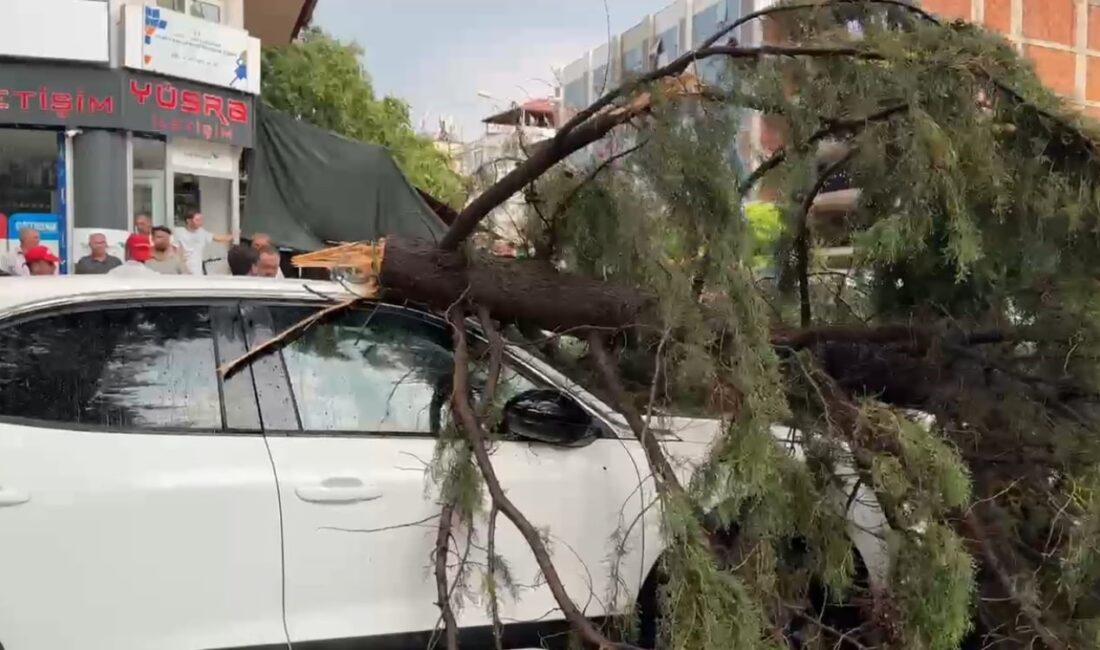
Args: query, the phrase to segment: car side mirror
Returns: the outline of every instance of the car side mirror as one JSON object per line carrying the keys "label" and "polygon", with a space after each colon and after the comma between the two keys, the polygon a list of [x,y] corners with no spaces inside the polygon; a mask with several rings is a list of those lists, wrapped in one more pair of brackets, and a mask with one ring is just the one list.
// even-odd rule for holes
{"label": "car side mirror", "polygon": [[598,432],[592,417],[571,397],[553,389],[533,389],[514,396],[503,407],[502,427],[505,433],[523,439],[561,446],[580,446],[586,444],[596,437]]}

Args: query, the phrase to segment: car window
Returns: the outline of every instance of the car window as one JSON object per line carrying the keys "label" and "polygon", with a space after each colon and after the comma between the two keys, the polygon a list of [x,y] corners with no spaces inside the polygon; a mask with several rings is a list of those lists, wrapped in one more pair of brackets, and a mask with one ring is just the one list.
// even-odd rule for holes
{"label": "car window", "polygon": [[[285,346],[282,351],[304,430],[308,431],[437,434],[447,421],[453,371],[453,356],[450,330],[436,322],[383,307],[367,306],[349,310],[311,327],[301,336]],[[280,306],[272,308],[275,331],[282,331],[315,312],[316,306]],[[526,378],[510,369],[504,372],[497,392],[498,400],[536,386]],[[476,355],[471,380],[476,400],[485,382],[487,355]]]}
{"label": "car window", "polygon": [[115,430],[172,429],[220,430],[222,421],[210,312],[205,306],[149,306],[60,314],[0,327],[0,415],[102,427]]}

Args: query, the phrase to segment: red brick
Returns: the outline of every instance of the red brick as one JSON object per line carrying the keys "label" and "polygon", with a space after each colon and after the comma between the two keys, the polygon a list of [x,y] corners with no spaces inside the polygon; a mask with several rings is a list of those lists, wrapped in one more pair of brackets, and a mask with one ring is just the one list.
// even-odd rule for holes
{"label": "red brick", "polygon": [[990,29],[1006,35],[1010,34],[1011,28],[1011,12],[1012,0],[985,0],[983,24]]}
{"label": "red brick", "polygon": [[1042,40],[1068,45],[1074,45],[1075,13],[1074,0],[1023,0],[1023,35],[1027,38]]}
{"label": "red brick", "polygon": [[1041,79],[1047,86],[1056,92],[1068,97],[1073,97],[1075,88],[1075,56],[1071,53],[1038,46],[1026,45],[1024,54],[1033,61],[1035,68]]}
{"label": "red brick", "polygon": [[771,154],[784,145],[787,141],[787,122],[782,116],[776,115],[764,115],[761,120],[761,148],[765,154]]}
{"label": "red brick", "polygon": [[960,18],[967,21],[971,20],[972,4],[971,0],[927,0],[924,2],[919,3],[922,8],[942,17],[946,18],[955,19]]}
{"label": "red brick", "polygon": [[1087,56],[1086,81],[1086,92],[1085,96],[1086,100],[1095,101],[1100,101],[1100,57],[1095,57]]}
{"label": "red brick", "polygon": [[1094,50],[1100,50],[1100,7],[1094,6],[1090,4],[1088,8],[1088,48]]}

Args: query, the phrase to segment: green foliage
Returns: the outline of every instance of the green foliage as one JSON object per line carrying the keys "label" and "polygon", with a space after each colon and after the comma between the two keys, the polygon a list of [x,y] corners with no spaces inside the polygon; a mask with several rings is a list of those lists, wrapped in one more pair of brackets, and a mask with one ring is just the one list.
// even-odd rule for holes
{"label": "green foliage", "polygon": [[[852,488],[841,474],[874,492],[892,529],[889,582],[865,593],[877,612],[864,623],[905,648],[956,649],[977,617],[1022,648],[1054,638],[1066,647],[1096,647],[1100,625],[1100,408],[1100,140],[1094,127],[1042,85],[1032,69],[1002,37],[964,24],[935,24],[893,3],[827,2],[783,14],[774,27],[800,46],[857,48],[867,56],[749,57],[726,62],[725,105],[661,96],[640,130],[617,134],[616,150],[644,141],[642,149],[578,188],[594,161],[578,160],[538,181],[537,193],[554,222],[531,221],[529,237],[554,264],[581,274],[647,288],[659,303],[656,329],[627,336],[620,365],[640,408],[647,406],[656,368],[658,408],[722,418],[725,428],[689,489],[693,503],[739,533],[737,562],[716,562],[704,546],[688,505],[663,502],[669,581],[665,596],[668,649],[767,647],[766,628],[782,626],[812,584],[826,584],[834,595],[858,589],[845,515],[833,497]],[[833,128],[830,140],[848,153],[842,168],[861,195],[849,215],[807,222],[812,245],[852,245],[851,267],[838,273],[811,259],[811,273],[801,278],[794,258],[806,195],[822,170],[813,134]],[[775,199],[766,204],[738,194],[743,175],[729,153],[741,121],[732,107],[762,107],[786,120],[785,159],[759,181]],[[769,332],[799,327],[800,283],[809,287],[812,324],[868,334],[865,340],[797,351],[772,347]],[[979,570],[958,532],[964,513],[978,518],[1001,562]],[[768,429],[775,422],[793,422],[803,458],[795,461]],[[879,343],[868,335],[877,326],[910,326],[927,337]],[[792,538],[804,541],[807,555],[795,563],[787,556]],[[781,271],[778,285],[756,276],[766,266]],[[1000,333],[972,344],[960,332]],[[1006,598],[1005,583],[1020,592]]]}
{"label": "green foliage", "polygon": [[922,533],[894,534],[895,555],[891,583],[897,603],[905,614],[900,622],[902,647],[918,650],[956,650],[971,626],[969,608],[972,598],[974,571],[973,562],[963,546],[962,540],[950,529],[940,524],[932,524]]}
{"label": "green foliage", "polygon": [[416,134],[410,120],[408,104],[401,100],[390,96],[378,98],[361,61],[364,52],[357,44],[341,42],[318,28],[309,28],[298,40],[284,47],[266,47],[263,52],[262,98],[267,104],[317,126],[354,139],[387,147],[393,154],[402,170],[412,183],[435,197],[453,206],[460,206],[465,197],[463,180],[450,169],[447,157],[435,148],[431,141]]}

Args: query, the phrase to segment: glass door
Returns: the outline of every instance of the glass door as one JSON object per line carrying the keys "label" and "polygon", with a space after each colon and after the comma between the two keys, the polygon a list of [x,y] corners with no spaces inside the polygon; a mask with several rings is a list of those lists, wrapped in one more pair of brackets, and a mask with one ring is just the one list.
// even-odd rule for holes
{"label": "glass door", "polygon": [[149,214],[154,225],[166,226],[170,228],[174,225],[167,218],[166,212],[165,185],[163,172],[143,172],[135,169],[134,173],[133,196],[133,206],[135,215],[141,213]]}

